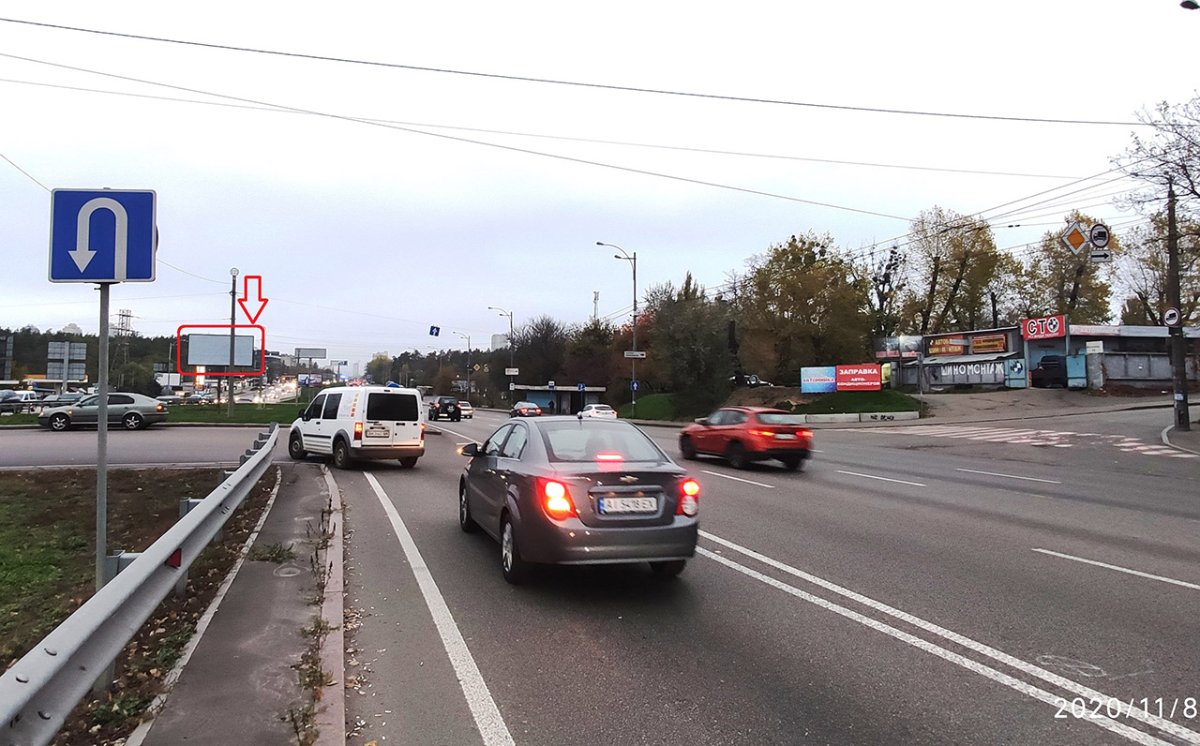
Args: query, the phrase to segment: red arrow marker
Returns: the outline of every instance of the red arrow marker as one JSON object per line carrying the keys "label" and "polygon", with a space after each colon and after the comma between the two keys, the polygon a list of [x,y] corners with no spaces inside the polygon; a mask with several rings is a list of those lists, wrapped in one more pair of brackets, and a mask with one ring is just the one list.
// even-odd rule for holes
{"label": "red arrow marker", "polygon": [[[262,298],[262,276],[248,275],[244,279],[244,291],[238,302],[250,323],[254,324],[264,309],[269,299]],[[254,282],[255,293],[253,300],[250,296],[251,281]]]}

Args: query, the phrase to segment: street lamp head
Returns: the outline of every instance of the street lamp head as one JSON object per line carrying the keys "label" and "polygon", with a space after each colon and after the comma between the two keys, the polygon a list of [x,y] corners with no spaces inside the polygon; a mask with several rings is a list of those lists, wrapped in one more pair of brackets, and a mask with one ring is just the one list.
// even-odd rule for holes
{"label": "street lamp head", "polygon": [[237,277],[239,273],[239,271],[236,267],[230,269],[230,273],[232,277]]}
{"label": "street lamp head", "polygon": [[1193,10],[1200,9],[1200,4],[1194,0],[1183,0],[1180,4],[1181,7],[1186,9]]}
{"label": "street lamp head", "polygon": [[615,254],[614,253],[613,258],[619,259],[623,259],[624,257]]}

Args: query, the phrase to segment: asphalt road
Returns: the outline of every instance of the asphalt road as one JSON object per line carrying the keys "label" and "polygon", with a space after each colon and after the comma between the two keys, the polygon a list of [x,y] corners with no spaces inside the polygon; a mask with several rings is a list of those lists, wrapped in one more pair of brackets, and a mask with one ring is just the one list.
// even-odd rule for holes
{"label": "asphalt road", "polygon": [[[384,462],[333,473],[346,503],[348,744],[561,744],[1200,743],[1200,499],[1200,460],[1160,446],[1161,412],[1150,411],[974,425],[894,424],[866,429],[819,429],[816,455],[801,474],[767,463],[739,472],[714,459],[686,463],[703,485],[701,550],[679,579],[663,582],[644,567],[548,568],[527,587],[510,588],[499,574],[497,546],[484,534],[465,535],[457,528],[455,485],[464,460],[453,451],[458,443],[485,438],[504,418],[484,411],[474,421],[439,423],[416,470]],[[109,437],[113,464],[228,462],[253,438],[253,428],[153,428]],[[0,464],[94,464],[95,432],[0,431]],[[677,453],[674,429],[646,428],[671,455]]]}
{"label": "asphalt road", "polygon": [[[350,742],[563,744],[1142,743],[1200,742],[1200,647],[1196,643],[1200,592],[1200,460],[1133,448],[1140,440],[1073,417],[1025,428],[1006,426],[935,435],[896,428],[817,431],[818,454],[802,474],[765,464],[740,473],[713,459],[689,464],[703,484],[701,551],[677,581],[662,582],[642,567],[544,569],[529,587],[510,588],[499,575],[497,546],[484,535],[463,535],[456,524],[457,443],[483,439],[502,419],[483,412],[475,420],[442,425],[415,471],[378,463],[360,471],[334,472],[347,504],[348,604],[355,618],[348,672],[362,685],[346,694]],[[647,429],[671,453],[677,453],[672,429]],[[1136,433],[1156,431],[1147,418]]]}

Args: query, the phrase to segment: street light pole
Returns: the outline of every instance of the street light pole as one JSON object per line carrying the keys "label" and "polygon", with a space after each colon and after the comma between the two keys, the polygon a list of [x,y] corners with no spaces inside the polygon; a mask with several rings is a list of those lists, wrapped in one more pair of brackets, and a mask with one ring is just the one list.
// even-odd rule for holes
{"label": "street light pole", "polygon": [[[514,332],[513,323],[513,311],[494,306],[489,306],[488,309],[497,311],[502,316],[508,316],[510,331],[508,338],[508,343],[510,354],[509,368],[514,367],[514,343],[513,336]],[[513,375],[508,375],[510,396],[513,396],[512,391],[514,391],[514,384]]]}
{"label": "street light pole", "polygon": [[454,334],[466,340],[467,344],[467,358],[466,373],[467,389],[466,398],[470,403],[472,390],[471,387],[471,338],[469,334],[463,334],[455,331]]}
{"label": "street light pole", "polygon": [[[635,250],[631,255],[622,248],[614,244],[597,241],[596,245],[614,248],[622,253],[613,257],[617,259],[629,261],[632,267],[633,293],[632,332],[632,351],[637,352],[637,328],[638,306],[637,279],[637,254]],[[636,418],[637,396],[636,357],[631,357],[631,404],[633,416]]]}
{"label": "street light pole", "polygon": [[1183,431],[1190,431],[1185,346],[1183,330],[1180,283],[1180,268],[1178,250],[1178,231],[1176,219],[1176,197],[1172,182],[1168,182],[1168,227],[1167,244],[1168,256],[1167,301],[1170,308],[1175,310],[1180,317],[1177,323],[1169,326],[1170,355],[1173,383],[1174,424],[1177,429]]}
{"label": "street light pole", "polygon": [[[236,279],[239,273],[238,268],[231,268],[231,289],[230,293],[231,299],[229,357],[229,365],[225,373],[231,373],[235,360],[235,341],[236,307]],[[231,418],[234,412],[233,377],[227,375],[227,393],[228,399],[227,410],[228,414]]]}

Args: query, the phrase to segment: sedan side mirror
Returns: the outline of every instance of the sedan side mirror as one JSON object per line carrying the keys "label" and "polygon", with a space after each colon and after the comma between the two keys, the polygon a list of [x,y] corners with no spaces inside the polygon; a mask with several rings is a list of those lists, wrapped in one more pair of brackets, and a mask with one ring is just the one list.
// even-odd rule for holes
{"label": "sedan side mirror", "polygon": [[461,455],[472,457],[477,456],[479,452],[479,444],[474,442],[470,442],[461,447],[459,451]]}

